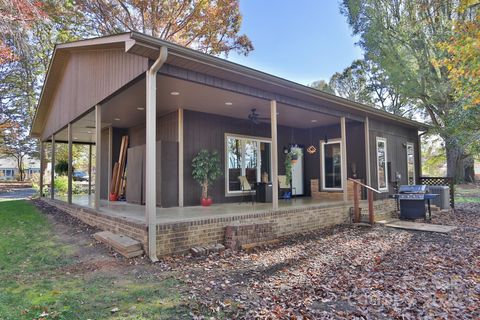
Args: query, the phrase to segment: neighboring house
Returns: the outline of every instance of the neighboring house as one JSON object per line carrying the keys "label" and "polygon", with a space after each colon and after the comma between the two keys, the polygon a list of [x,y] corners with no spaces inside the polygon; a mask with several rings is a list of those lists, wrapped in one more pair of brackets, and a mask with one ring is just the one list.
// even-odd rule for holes
{"label": "neighboring house", "polygon": [[[19,176],[19,172],[18,167],[16,160],[10,157],[0,157],[0,181],[8,181],[17,180]],[[25,180],[29,180],[32,176],[32,174],[40,172],[40,161],[36,159],[31,159],[27,158],[24,162],[25,174]]]}
{"label": "neighboring house", "polygon": [[480,181],[480,159],[475,159],[474,166],[475,181]]}
{"label": "neighboring house", "polygon": [[[375,199],[387,203],[396,183],[414,183],[420,174],[419,141],[418,132],[427,129],[423,124],[221,59],[138,33],[134,32],[64,44],[56,46],[45,81],[32,129],[32,135],[50,147],[52,143],[81,143],[98,146],[95,183],[99,187],[94,200],[95,217],[102,213],[109,222],[83,217],[88,210],[78,216],[106,230],[119,230],[143,241],[149,252],[160,254],[182,252],[194,245],[219,242],[223,228],[233,221],[254,221],[250,214],[255,213],[260,220],[274,222],[271,230],[276,236],[292,234],[347,221],[351,199],[351,183],[347,178],[356,178],[383,192]],[[199,206],[201,187],[193,179],[191,161],[202,148],[220,153],[224,175],[210,187],[211,195],[218,206],[198,209],[184,207]],[[126,205],[118,204],[112,207],[107,202],[113,166],[119,156],[121,139],[126,134],[129,138]],[[277,183],[285,174],[285,153],[292,148],[302,150],[303,154],[293,168],[293,193],[299,196],[298,202],[286,202],[278,199]],[[240,176],[245,177],[252,186],[268,179],[272,193],[265,205],[241,206],[236,204],[252,191],[242,191]],[[166,239],[166,233],[174,238],[179,229],[189,231],[175,241]],[[317,210],[319,206],[332,208],[328,216]],[[112,227],[128,219],[130,228]],[[193,228],[197,225],[213,225],[206,234],[202,228]],[[70,194],[66,202],[73,203],[78,200]],[[295,210],[286,212],[285,206],[294,206]],[[151,233],[145,235],[145,220]],[[93,203],[84,201],[76,204],[87,206]],[[155,222],[161,232],[155,236]],[[173,221],[183,228],[171,227]]]}

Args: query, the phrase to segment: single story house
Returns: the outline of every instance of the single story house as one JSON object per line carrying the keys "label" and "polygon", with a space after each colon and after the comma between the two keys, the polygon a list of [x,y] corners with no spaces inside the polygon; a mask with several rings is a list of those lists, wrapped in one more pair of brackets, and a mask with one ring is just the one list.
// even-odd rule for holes
{"label": "single story house", "polygon": [[[19,172],[17,162],[13,157],[3,156],[3,158],[0,154],[0,181],[12,181],[17,180],[19,176]],[[25,180],[29,180],[32,176],[32,175],[40,172],[40,162],[38,159],[28,158],[28,157],[24,160]]]}
{"label": "single story house", "polygon": [[[56,143],[81,143],[95,146],[95,194],[83,197],[72,195],[70,179],[68,196],[64,199],[56,195],[53,186],[48,200],[90,224],[139,239],[153,260],[159,255],[185,252],[194,245],[205,245],[223,241],[226,226],[267,224],[265,238],[286,236],[348,221],[352,204],[354,179],[378,190],[375,208],[395,208],[389,198],[397,184],[413,183],[420,174],[420,145],[419,132],[427,128],[423,124],[237,64],[140,33],[131,32],[57,45],[52,56],[31,131],[31,135],[41,140],[43,161],[47,145],[51,150],[53,164]],[[219,152],[223,175],[209,188],[215,203],[212,207],[200,207],[201,187],[192,177],[192,160],[201,149]],[[125,201],[110,201],[109,197],[116,160],[122,158],[121,144],[124,136],[128,136],[124,187]],[[299,160],[293,164],[291,188],[286,185],[293,198],[276,186],[285,181],[286,171],[285,158],[294,149]],[[253,194],[258,201],[249,202]],[[254,190],[247,190],[246,183]]]}

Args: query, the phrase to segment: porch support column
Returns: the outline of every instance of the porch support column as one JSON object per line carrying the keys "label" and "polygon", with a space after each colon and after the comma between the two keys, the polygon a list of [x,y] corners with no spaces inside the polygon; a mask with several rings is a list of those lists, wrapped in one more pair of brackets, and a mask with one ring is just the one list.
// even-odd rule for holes
{"label": "porch support column", "polygon": [[94,208],[98,211],[100,207],[101,177],[101,135],[102,127],[101,125],[102,121],[101,106],[96,104],[95,109],[95,134],[96,132],[95,139],[96,146],[95,153],[95,183],[94,204]]}
{"label": "porch support column", "polygon": [[346,140],[346,119],[345,117],[341,117],[340,121],[341,131],[341,146],[342,144],[341,153],[341,166],[342,178],[343,196],[343,200],[346,201],[348,200],[347,183],[347,178],[348,174],[347,169],[347,161]]}
{"label": "porch support column", "polygon": [[88,164],[88,178],[89,176],[88,183],[88,195],[91,195],[91,189],[92,183],[91,185],[92,163],[92,144],[89,144]]}
{"label": "porch support column", "polygon": [[108,171],[108,175],[107,188],[108,192],[107,193],[107,197],[108,201],[110,201],[110,197],[112,176],[113,147],[113,130],[112,126],[110,126],[108,132],[108,139],[109,143],[108,148],[108,166],[107,164]]}
{"label": "porch support column", "polygon": [[71,123],[68,123],[67,131],[68,139],[68,173],[67,177],[68,181],[67,198],[67,200],[68,204],[72,204],[72,176],[73,172],[72,167],[72,128]]}
{"label": "porch support column", "polygon": [[366,171],[366,184],[371,187],[371,176],[370,155],[370,147],[369,122],[369,118],[367,117],[366,116],[364,124],[365,136],[365,151]]}
{"label": "porch support column", "polygon": [[50,191],[50,195],[51,199],[54,199],[54,195],[55,187],[54,189],[55,171],[55,136],[56,135],[52,134],[51,141],[51,172]]}
{"label": "porch support column", "polygon": [[270,104],[271,114],[271,165],[272,175],[271,173],[272,179],[272,204],[273,210],[278,210],[278,152],[277,121],[277,107],[276,100],[271,100]]}
{"label": "porch support column", "polygon": [[145,185],[146,189],[145,198],[146,221],[148,226],[148,254],[152,262],[158,261],[156,250],[156,88],[157,72],[166,60],[168,52],[166,47],[161,47],[159,55],[157,59],[152,66],[146,73],[146,172],[146,181]]}
{"label": "porch support column", "polygon": [[178,149],[179,147],[178,154],[178,203],[179,207],[184,207],[184,111],[181,107],[178,111]]}
{"label": "porch support column", "polygon": [[40,197],[43,197],[43,193],[44,181],[43,177],[45,160],[44,151],[44,142],[40,140],[40,167],[39,186],[39,191]]}

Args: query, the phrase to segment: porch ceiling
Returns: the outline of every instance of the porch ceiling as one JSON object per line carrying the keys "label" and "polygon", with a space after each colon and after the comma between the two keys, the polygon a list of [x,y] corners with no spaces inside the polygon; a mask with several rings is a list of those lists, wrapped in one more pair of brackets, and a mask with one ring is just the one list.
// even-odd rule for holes
{"label": "porch ceiling", "polygon": [[[236,93],[159,74],[157,78],[157,114],[160,115],[172,112],[180,108],[241,119],[246,119],[252,108],[256,108],[259,115],[266,118],[270,118],[270,101]],[[111,123],[114,127],[125,128],[136,126],[145,122],[145,79],[141,79],[132,85],[126,88],[111,98],[102,105],[102,120],[107,123]],[[278,103],[277,108],[279,125],[301,128],[309,128],[340,123],[338,118]],[[178,95],[172,95],[171,92],[178,92]],[[232,105],[225,105],[228,101]]]}
{"label": "porch ceiling", "polygon": [[[76,121],[72,123],[72,133],[73,143],[95,143],[95,128],[96,124],[95,117],[95,112],[93,111],[88,113]],[[68,132],[67,128],[65,128],[55,134],[55,140],[58,142],[68,142]],[[102,122],[102,128],[108,127],[110,125],[108,123]]]}

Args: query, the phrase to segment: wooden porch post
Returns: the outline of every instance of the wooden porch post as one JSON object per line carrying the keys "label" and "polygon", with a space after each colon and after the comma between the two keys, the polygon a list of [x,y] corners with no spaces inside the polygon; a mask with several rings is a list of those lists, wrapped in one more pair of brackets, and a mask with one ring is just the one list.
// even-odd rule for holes
{"label": "wooden porch post", "polygon": [[184,205],[184,147],[184,111],[181,107],[178,111],[178,149],[179,147],[178,154],[178,203],[179,207],[183,207]]}
{"label": "wooden porch post", "polygon": [[68,123],[67,129],[68,141],[68,173],[67,177],[68,181],[67,198],[67,200],[68,204],[72,204],[72,176],[73,172],[72,167],[72,128],[71,123]]}
{"label": "wooden porch post", "polygon": [[88,195],[91,195],[91,189],[92,183],[91,185],[92,162],[92,146],[93,145],[89,144],[89,148],[88,165],[88,178],[89,176],[88,183]]}
{"label": "wooden porch post", "polygon": [[51,141],[51,172],[50,191],[50,195],[51,199],[54,199],[54,195],[55,187],[54,189],[55,171],[55,136],[56,135],[52,134]]}
{"label": "wooden porch post", "polygon": [[96,136],[95,141],[96,145],[95,166],[95,181],[94,206],[97,211],[100,207],[100,198],[101,186],[100,188],[101,180],[101,134],[102,129],[101,120],[102,122],[101,106],[96,104],[95,109],[95,115],[96,123],[95,128]]}
{"label": "wooden porch post", "polygon": [[348,172],[347,171],[347,161],[346,140],[346,119],[345,117],[341,117],[340,121],[341,131],[341,164],[342,180],[343,196],[343,200],[346,201],[348,200],[347,183]]}
{"label": "wooden porch post", "polygon": [[271,165],[272,175],[271,173],[272,179],[272,204],[273,210],[278,210],[278,185],[279,187],[278,180],[278,152],[277,121],[277,109],[276,100],[271,100],[270,104],[271,114]]}
{"label": "wooden porch post", "polygon": [[366,171],[366,184],[371,187],[371,175],[370,154],[370,148],[369,119],[367,116],[365,119],[364,125],[365,137],[365,151]]}
{"label": "wooden porch post", "polygon": [[155,252],[149,252],[149,257],[154,256],[156,261],[156,73],[152,75],[147,70],[146,83],[146,176],[146,187],[145,200],[146,220],[148,227],[148,249]]}
{"label": "wooden porch post", "polygon": [[39,186],[39,191],[40,197],[43,197],[43,190],[44,182],[43,175],[44,171],[43,171],[45,159],[44,158],[44,143],[41,139],[40,142],[40,167]]}
{"label": "wooden porch post", "polygon": [[113,151],[113,129],[110,125],[108,133],[109,132],[108,137],[109,135],[108,155],[108,162],[107,169],[108,167],[108,172],[107,191],[108,189],[107,196],[107,201],[110,201],[111,184],[112,178],[112,171]]}

